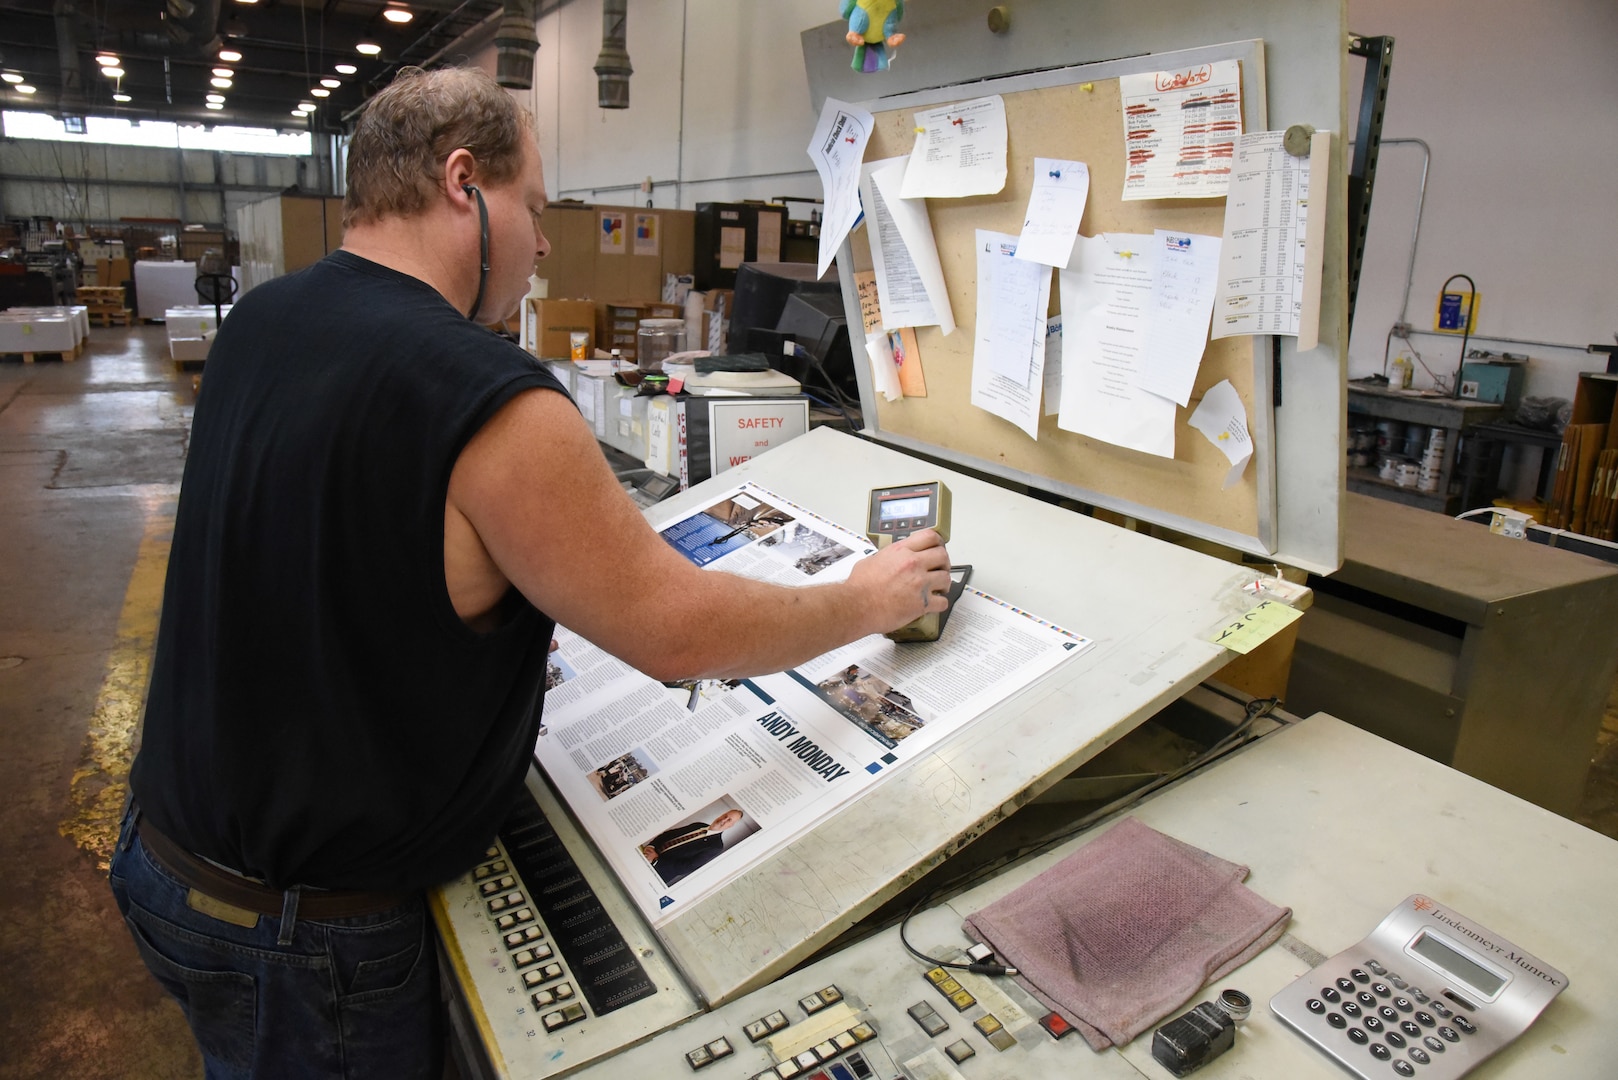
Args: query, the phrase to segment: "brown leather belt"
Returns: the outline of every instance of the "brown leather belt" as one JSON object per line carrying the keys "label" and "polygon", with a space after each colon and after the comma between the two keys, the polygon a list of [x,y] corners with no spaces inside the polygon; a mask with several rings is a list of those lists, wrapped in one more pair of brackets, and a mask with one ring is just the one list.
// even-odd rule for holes
{"label": "brown leather belt", "polygon": [[[146,850],[161,867],[190,888],[226,905],[260,915],[280,916],[284,910],[285,892],[230,872],[192,854],[165,836],[143,817],[138,824],[139,837]],[[378,914],[403,905],[413,897],[409,893],[303,889],[295,908],[298,918],[313,919],[345,918]]]}

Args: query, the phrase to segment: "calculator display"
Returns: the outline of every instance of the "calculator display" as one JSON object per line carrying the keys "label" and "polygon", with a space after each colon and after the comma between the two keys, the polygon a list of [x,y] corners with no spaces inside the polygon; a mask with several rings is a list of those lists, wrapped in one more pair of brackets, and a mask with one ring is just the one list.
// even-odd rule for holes
{"label": "calculator display", "polygon": [[1464,983],[1486,997],[1493,997],[1507,981],[1435,936],[1424,931],[1408,946],[1410,951],[1431,963],[1443,972]]}

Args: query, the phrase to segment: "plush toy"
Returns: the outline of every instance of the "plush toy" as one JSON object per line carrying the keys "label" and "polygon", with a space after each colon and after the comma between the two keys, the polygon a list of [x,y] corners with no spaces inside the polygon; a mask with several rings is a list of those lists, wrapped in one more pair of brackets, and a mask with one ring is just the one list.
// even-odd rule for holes
{"label": "plush toy", "polygon": [[845,39],[855,48],[851,66],[854,70],[866,73],[885,70],[890,64],[890,50],[895,50],[904,40],[905,34],[895,32],[904,14],[904,0],[841,0],[841,16],[848,21],[849,31]]}

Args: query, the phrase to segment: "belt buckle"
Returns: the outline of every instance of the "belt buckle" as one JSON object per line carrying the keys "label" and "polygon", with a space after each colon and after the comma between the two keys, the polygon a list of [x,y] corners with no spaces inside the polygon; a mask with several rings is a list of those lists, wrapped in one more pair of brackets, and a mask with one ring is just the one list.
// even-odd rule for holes
{"label": "belt buckle", "polygon": [[186,902],[192,909],[216,919],[248,929],[256,928],[260,917],[259,913],[248,910],[207,895],[193,887],[188,890]]}

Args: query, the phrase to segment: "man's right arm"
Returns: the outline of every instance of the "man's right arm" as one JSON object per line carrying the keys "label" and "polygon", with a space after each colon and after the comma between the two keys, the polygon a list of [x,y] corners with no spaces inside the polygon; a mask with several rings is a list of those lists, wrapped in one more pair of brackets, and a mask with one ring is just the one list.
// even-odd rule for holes
{"label": "man's right arm", "polygon": [[464,517],[494,567],[547,615],[655,678],[736,677],[784,670],[860,637],[900,627],[926,612],[944,610],[949,583],[947,552],[935,533],[922,532],[859,562],[845,582],[789,589],[696,568],[655,533],[614,479],[590,431],[569,401],[549,389],[520,393],[493,416],[461,452],[450,481],[450,510]]}

